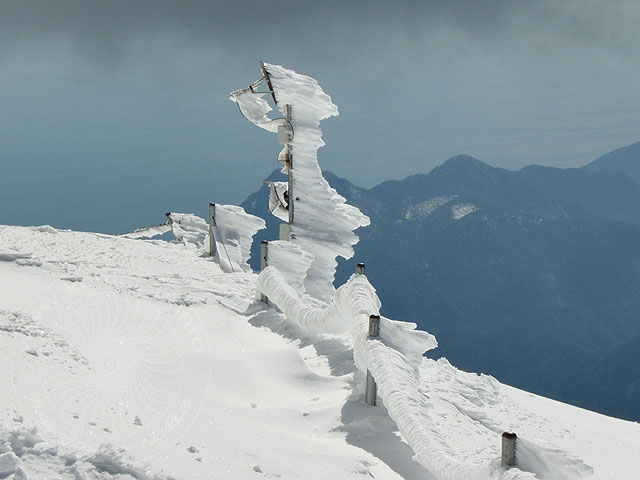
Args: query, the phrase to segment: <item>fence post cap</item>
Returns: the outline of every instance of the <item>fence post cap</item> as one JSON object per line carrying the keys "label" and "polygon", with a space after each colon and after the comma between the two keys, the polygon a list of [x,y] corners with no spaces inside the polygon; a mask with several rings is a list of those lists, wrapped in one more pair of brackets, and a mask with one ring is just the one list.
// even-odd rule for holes
{"label": "fence post cap", "polygon": [[518,438],[517,437],[516,433],[510,432],[504,432],[502,435],[503,438],[514,439]]}

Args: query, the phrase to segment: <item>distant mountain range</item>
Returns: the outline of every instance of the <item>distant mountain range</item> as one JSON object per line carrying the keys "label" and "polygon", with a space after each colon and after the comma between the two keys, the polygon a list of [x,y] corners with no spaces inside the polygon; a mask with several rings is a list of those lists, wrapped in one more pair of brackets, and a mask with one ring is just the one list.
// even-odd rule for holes
{"label": "distant mountain range", "polygon": [[[492,374],[505,383],[614,416],[640,421],[640,247],[640,142],[601,157],[583,168],[563,169],[533,165],[516,171],[495,168],[466,155],[453,157],[429,173],[411,176],[399,181],[387,181],[371,189],[363,189],[326,171],[324,176],[335,189],[371,217],[372,225],[359,231],[360,239],[354,259],[341,263],[335,280],[341,285],[354,270],[356,262],[366,262],[368,275],[383,301],[383,315],[415,322],[438,337],[440,346],[432,355],[445,356],[462,369]],[[257,240],[278,238],[278,221],[267,213],[267,185],[244,201],[245,210],[267,219],[268,228]],[[282,178],[277,171],[269,179]]]}

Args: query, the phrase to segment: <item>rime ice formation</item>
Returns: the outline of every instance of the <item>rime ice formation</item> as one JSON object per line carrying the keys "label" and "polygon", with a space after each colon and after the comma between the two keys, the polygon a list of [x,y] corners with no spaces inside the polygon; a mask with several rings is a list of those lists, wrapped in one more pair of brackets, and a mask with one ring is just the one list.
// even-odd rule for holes
{"label": "rime ice formation", "polygon": [[[337,334],[347,331],[351,338],[355,363],[363,379],[366,372],[370,371],[377,384],[379,396],[402,436],[415,453],[414,459],[441,480],[533,480],[540,478],[559,480],[578,480],[591,474],[593,469],[561,448],[521,441],[519,466],[526,467],[526,471],[514,468],[504,471],[495,457],[479,455],[475,452],[462,454],[451,446],[450,425],[443,425],[440,407],[435,408],[435,399],[429,400],[440,389],[432,384],[431,373],[423,367],[431,362],[422,357],[425,352],[438,346],[435,337],[423,331],[415,330],[417,324],[397,321],[381,317],[379,338],[369,337],[369,315],[379,313],[381,303],[373,287],[364,275],[353,275],[346,284],[338,288],[332,302],[326,307],[312,306],[301,297],[277,269],[271,266],[261,272],[257,281],[260,291],[282,310],[288,320],[307,336],[322,333]],[[499,437],[502,425],[483,414],[475,411],[482,398],[493,405],[499,403],[498,382],[491,377],[460,373],[444,359],[438,362],[438,373],[446,377],[459,376],[462,386],[459,391],[445,399],[457,410],[466,412],[469,417]]]}
{"label": "rime ice formation", "polygon": [[303,250],[297,245],[287,241],[270,241],[268,249],[268,257],[267,261],[269,265],[275,267],[285,278],[287,282],[295,291],[299,292],[304,290],[303,284],[304,280],[313,260],[313,255]]}
{"label": "rime ice formation", "polygon": [[[349,259],[353,254],[353,246],[359,241],[353,230],[369,224],[369,219],[355,207],[347,204],[345,199],[332,188],[324,178],[318,163],[317,150],[324,145],[320,123],[323,119],[338,115],[338,109],[314,79],[277,65],[263,64],[268,75],[281,113],[285,115],[285,105],[291,105],[291,122],[294,134],[290,144],[292,159],[294,220],[291,226],[291,242],[300,246],[303,250],[312,254],[314,258],[304,282],[306,293],[327,303],[333,296],[333,282],[338,256]],[[266,117],[268,105],[261,94],[255,94],[252,90],[232,92],[230,99],[238,103],[246,118],[262,127],[271,126]]]}
{"label": "rime ice formation", "polygon": [[208,229],[207,221],[193,214],[171,213],[168,216],[170,220],[170,225],[176,240],[185,244],[192,244],[202,248],[207,241]]}
{"label": "rime ice formation", "polygon": [[[265,228],[265,223],[263,219],[246,213],[242,207],[231,205],[225,205],[215,204],[215,211],[216,223],[212,228],[216,247],[215,258],[224,272],[251,272],[249,264],[248,264],[253,236],[261,229]],[[128,238],[151,238],[171,230],[177,241],[201,249],[209,248],[210,227],[205,220],[193,214],[173,213],[167,213],[168,220],[167,224],[137,229],[133,232],[120,236]]]}
{"label": "rime ice formation", "polygon": [[269,211],[278,218],[286,222],[288,221],[289,215],[287,208],[287,202],[285,197],[285,193],[288,189],[288,185],[287,182],[271,182],[269,192]]}
{"label": "rime ice formation", "polygon": [[221,205],[215,204],[215,213],[216,225],[213,230],[214,236],[216,240],[216,253],[220,260],[221,265],[227,262],[231,262],[232,270],[239,268],[243,271],[250,272],[251,270],[248,264],[253,236],[260,230],[265,228],[265,223],[263,219],[246,213],[242,207],[231,205]]}

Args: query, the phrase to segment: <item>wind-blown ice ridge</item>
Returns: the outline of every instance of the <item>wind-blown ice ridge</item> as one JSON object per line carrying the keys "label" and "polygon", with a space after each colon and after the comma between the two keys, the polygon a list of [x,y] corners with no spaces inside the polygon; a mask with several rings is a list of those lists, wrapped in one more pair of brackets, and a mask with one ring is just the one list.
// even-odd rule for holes
{"label": "wind-blown ice ridge", "polygon": [[[232,272],[239,271],[250,272],[251,270],[248,264],[253,237],[260,229],[264,229],[266,225],[263,219],[247,213],[240,206],[215,204],[215,211],[216,224],[212,227],[216,248],[216,260],[225,272]],[[210,231],[208,223],[204,219],[192,214],[171,213],[168,214],[172,231],[177,240],[182,242],[186,245],[191,244],[208,252]]]}
{"label": "wind-blown ice ridge", "polygon": [[[333,282],[338,255],[348,260],[353,254],[353,246],[359,241],[353,230],[369,224],[369,218],[355,207],[347,204],[345,198],[338,194],[323,177],[317,158],[317,150],[324,145],[319,121],[338,114],[337,108],[315,79],[277,65],[264,64],[264,68],[268,72],[281,113],[285,115],[285,105],[292,105],[291,122],[294,134],[291,144],[293,159],[293,185],[291,194],[294,206],[294,220],[291,226],[292,242],[314,256],[304,282],[306,293],[324,302],[330,302],[334,291]],[[250,95],[246,97],[256,99],[254,123],[264,128],[264,117],[268,111],[261,98]]]}
{"label": "wind-blown ice ridge", "polygon": [[313,260],[313,255],[301,249],[300,246],[290,242],[277,240],[268,242],[268,264],[277,268],[280,273],[285,277],[288,284],[296,291],[300,292],[304,291],[304,280]]}

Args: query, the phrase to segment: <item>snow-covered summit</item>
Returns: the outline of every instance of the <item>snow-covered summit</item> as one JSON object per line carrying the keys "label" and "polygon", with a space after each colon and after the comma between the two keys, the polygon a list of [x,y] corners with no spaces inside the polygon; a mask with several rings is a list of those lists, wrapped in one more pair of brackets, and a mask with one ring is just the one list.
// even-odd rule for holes
{"label": "snow-covered summit", "polygon": [[[501,431],[516,431],[519,437],[521,468],[542,479],[604,478],[631,479],[637,476],[640,439],[640,426],[579,409],[502,385],[494,378],[462,372],[443,360],[423,359],[419,369],[420,415],[416,420],[441,463],[437,474],[413,460],[415,453],[400,435],[384,406],[366,406],[358,389],[351,341],[347,335],[303,334],[278,311],[260,304],[255,273],[223,273],[201,247],[157,241],[146,241],[38,227],[29,228],[0,226],[0,478],[58,479],[327,478],[430,479],[441,478],[522,478],[498,466]],[[486,477],[459,476],[459,465],[487,465]]]}

